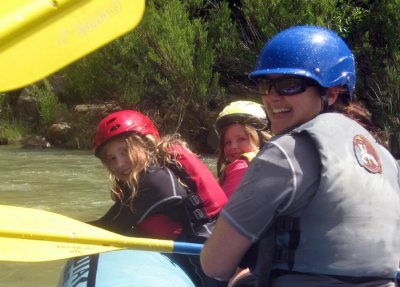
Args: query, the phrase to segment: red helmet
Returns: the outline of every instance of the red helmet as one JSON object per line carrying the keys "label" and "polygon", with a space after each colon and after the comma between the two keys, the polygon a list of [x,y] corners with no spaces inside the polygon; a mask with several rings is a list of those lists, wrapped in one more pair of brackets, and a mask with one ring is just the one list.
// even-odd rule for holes
{"label": "red helmet", "polygon": [[128,132],[136,132],[142,135],[146,135],[150,134],[154,136],[158,139],[160,139],[159,133],[153,122],[149,118],[143,114],[137,111],[131,110],[122,110],[117,112],[111,113],[101,120],[97,126],[95,134],[93,138],[93,144],[92,146],[95,152],[96,157],[100,149],[106,142],[115,136]]}

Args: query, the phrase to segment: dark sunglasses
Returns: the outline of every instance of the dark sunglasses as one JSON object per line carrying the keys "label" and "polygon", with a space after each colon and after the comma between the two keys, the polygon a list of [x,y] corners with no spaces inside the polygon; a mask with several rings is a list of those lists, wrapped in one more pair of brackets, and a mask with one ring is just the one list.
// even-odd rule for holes
{"label": "dark sunglasses", "polygon": [[298,94],[304,92],[308,87],[313,86],[319,85],[314,81],[312,79],[300,77],[283,77],[275,79],[265,78],[261,78],[257,79],[257,83],[259,90],[262,95],[266,95],[270,93],[273,86],[275,90],[279,95],[290,96]]}

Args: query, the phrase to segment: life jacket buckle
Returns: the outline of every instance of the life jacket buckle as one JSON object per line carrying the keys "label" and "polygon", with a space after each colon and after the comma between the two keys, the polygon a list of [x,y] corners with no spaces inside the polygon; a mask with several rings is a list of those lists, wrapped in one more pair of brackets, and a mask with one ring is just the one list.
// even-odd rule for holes
{"label": "life jacket buckle", "polygon": [[188,201],[189,201],[191,206],[194,207],[202,206],[202,202],[200,198],[197,194],[192,194],[188,196]]}
{"label": "life jacket buckle", "polygon": [[192,212],[196,220],[202,220],[208,218],[208,217],[204,211],[205,210],[200,209],[196,209]]}

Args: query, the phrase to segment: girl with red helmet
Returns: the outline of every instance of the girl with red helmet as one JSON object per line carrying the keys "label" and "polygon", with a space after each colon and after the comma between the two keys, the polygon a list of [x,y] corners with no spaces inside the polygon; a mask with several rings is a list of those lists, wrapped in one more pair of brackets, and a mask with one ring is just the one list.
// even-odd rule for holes
{"label": "girl with red helmet", "polygon": [[[178,137],[170,135],[160,138],[158,131],[152,121],[146,116],[139,112],[131,110],[123,110],[111,114],[102,119],[98,125],[93,140],[93,146],[95,154],[107,168],[110,173],[112,198],[115,203],[103,217],[90,223],[121,234],[193,242],[203,242],[210,234],[216,218],[226,201],[226,197],[212,174],[202,162],[188,148],[188,144]],[[182,266],[197,286],[224,286],[227,284],[205,276],[199,265],[199,257],[171,254],[175,262]]]}

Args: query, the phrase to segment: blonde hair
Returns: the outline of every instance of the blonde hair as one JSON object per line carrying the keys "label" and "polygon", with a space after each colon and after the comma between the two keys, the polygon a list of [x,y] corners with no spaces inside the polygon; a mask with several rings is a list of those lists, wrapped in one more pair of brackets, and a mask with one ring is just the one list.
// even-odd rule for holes
{"label": "blonde hair", "polygon": [[[158,141],[154,136],[150,135],[143,136],[137,133],[127,133],[118,137],[127,143],[128,154],[132,165],[132,170],[128,182],[123,182],[115,177],[110,171],[109,176],[111,187],[111,197],[113,201],[121,203],[121,208],[123,204],[128,204],[131,210],[133,210],[134,202],[137,196],[139,190],[140,174],[153,166],[157,165],[164,167],[174,165],[180,168],[181,166],[177,158],[177,154],[171,151],[171,145],[179,145],[189,149],[188,144],[177,134],[165,136]],[[99,155],[100,158],[105,166],[108,167],[105,161],[104,152],[105,148],[103,148]],[[124,193],[124,188],[128,187],[130,194],[128,195]],[[116,136],[114,139],[119,139]]]}
{"label": "blonde hair", "polygon": [[[239,124],[243,126],[247,135],[249,139],[250,144],[255,152],[258,152],[261,147],[271,139],[272,135],[268,131],[259,129],[255,129],[252,125],[245,123],[232,123],[235,124]],[[219,139],[219,143],[217,163],[217,175],[220,179],[226,166],[229,162],[226,159],[224,152],[224,137],[227,130],[230,125],[227,125],[221,130]]]}

